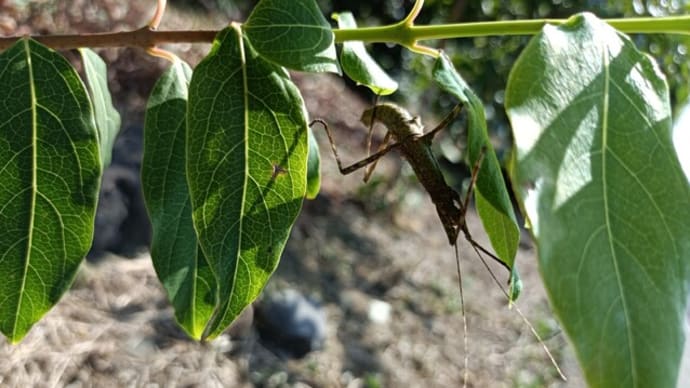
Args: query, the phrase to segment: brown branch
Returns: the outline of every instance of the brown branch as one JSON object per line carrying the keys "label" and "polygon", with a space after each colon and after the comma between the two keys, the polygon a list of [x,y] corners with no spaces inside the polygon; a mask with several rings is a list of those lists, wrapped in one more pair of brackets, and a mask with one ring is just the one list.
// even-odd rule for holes
{"label": "brown branch", "polygon": [[[136,30],[111,33],[98,33],[86,34],[29,36],[39,42],[54,49],[72,49],[82,47],[121,47],[125,46],[134,47],[140,47],[146,49],[164,43],[211,43],[216,35],[219,31],[210,30],[168,31],[159,31],[152,29],[147,26]],[[0,50],[5,50],[22,37],[2,37],[0,40]]]}

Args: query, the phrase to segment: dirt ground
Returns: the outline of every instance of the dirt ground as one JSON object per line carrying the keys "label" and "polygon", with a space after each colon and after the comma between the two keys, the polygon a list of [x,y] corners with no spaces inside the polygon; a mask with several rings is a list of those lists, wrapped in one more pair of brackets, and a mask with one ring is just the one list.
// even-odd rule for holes
{"label": "dirt ground", "polygon": [[[572,351],[550,311],[536,265],[535,252],[527,239],[521,246],[517,260],[525,287],[517,304],[539,332],[570,381],[562,382],[539,344],[514,309],[509,309],[506,299],[467,244],[460,245],[466,312],[469,329],[468,350],[463,347],[463,328],[453,253],[432,205],[396,153],[382,160],[373,182],[364,187],[358,173],[343,178],[337,170],[323,133],[316,131],[322,152],[323,188],[317,200],[305,202],[278,269],[266,289],[294,288],[320,301],[327,315],[327,338],[324,348],[298,360],[282,360],[262,346],[253,330],[244,340],[224,335],[207,345],[191,342],[175,325],[171,309],[145,252],[133,260],[113,256],[96,265],[85,263],[74,285],[57,306],[40,321],[20,344],[12,346],[0,338],[0,387],[242,387],[462,387],[464,358],[469,357],[469,387],[583,387]],[[361,156],[366,131],[357,122],[359,114],[370,104],[334,76],[294,74],[311,114],[332,124],[344,160],[352,161]],[[141,120],[147,89],[125,92],[118,98],[129,121]],[[391,318],[382,324],[368,318],[369,307],[379,301],[391,305]],[[468,225],[476,239],[489,246],[475,213],[468,213]],[[190,18],[178,13],[179,24],[199,22],[197,16]],[[506,278],[504,269],[491,265],[502,280]],[[154,61],[154,72],[160,71],[161,63]]]}

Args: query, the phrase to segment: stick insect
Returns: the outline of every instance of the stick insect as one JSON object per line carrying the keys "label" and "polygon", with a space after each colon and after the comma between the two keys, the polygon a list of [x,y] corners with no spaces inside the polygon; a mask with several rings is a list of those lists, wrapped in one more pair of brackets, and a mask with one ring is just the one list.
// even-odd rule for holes
{"label": "stick insect", "polygon": [[[421,184],[429,194],[436,208],[450,245],[456,245],[459,232],[462,231],[465,237],[472,245],[477,247],[509,270],[507,265],[473,239],[465,224],[465,217],[469,202],[471,191],[476,181],[478,172],[484,157],[484,148],[473,168],[468,193],[462,202],[458,193],[446,183],[438,162],[431,148],[433,137],[448,126],[462,111],[462,105],[458,104],[435,128],[424,134],[420,117],[411,115],[407,110],[390,103],[382,103],[364,111],[361,118],[362,123],[371,127],[376,119],[388,128],[381,147],[377,152],[347,167],[343,167],[332,134],[327,124],[321,119],[313,120],[310,126],[317,122],[325,128],[340,172],[345,175],[369,166],[374,167],[377,160],[398,147],[411,166]],[[369,178],[373,169],[368,169],[365,174],[365,183]],[[388,145],[391,139],[396,141]]]}
{"label": "stick insect", "polygon": [[[320,123],[325,129],[339,170],[344,176],[366,167],[364,178],[365,183],[369,178],[378,160],[394,149],[399,149],[412,168],[419,181],[428,193],[435,206],[450,245],[454,247],[457,269],[464,334],[464,346],[467,351],[467,322],[465,312],[463,291],[457,240],[461,231],[506,297],[510,300],[509,294],[487,264],[482,253],[492,258],[510,271],[510,267],[472,238],[465,221],[471,194],[487,149],[482,149],[479,157],[473,166],[470,183],[463,201],[454,189],[447,185],[438,162],[431,148],[433,138],[439,132],[449,126],[461,112],[463,107],[461,104],[456,105],[436,127],[426,133],[419,117],[411,115],[406,109],[390,103],[382,103],[363,111],[360,122],[369,127],[369,139],[375,121],[381,122],[387,129],[382,145],[375,153],[344,168],[331,132],[326,122],[317,118],[309,124]],[[541,344],[547,355],[561,377],[566,380],[557,363],[532,325],[519,309],[515,306],[517,312],[536,338]],[[463,387],[467,384],[468,356],[465,351],[465,373]]]}

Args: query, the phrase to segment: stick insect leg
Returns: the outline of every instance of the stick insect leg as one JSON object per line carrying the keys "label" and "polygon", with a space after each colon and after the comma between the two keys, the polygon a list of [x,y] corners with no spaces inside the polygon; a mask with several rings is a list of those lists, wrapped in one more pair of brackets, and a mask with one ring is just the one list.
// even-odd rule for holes
{"label": "stick insect leg", "polygon": [[[369,125],[368,132],[366,147],[367,151],[367,157],[370,156],[371,144],[372,146],[373,133],[379,97],[378,93],[374,98],[372,114],[372,118]],[[365,173],[363,179],[364,183],[368,182],[376,167],[378,161],[374,161],[365,169]],[[390,140],[392,136],[391,132],[387,132],[384,139],[382,143],[376,151],[379,152],[383,150],[386,146]]]}
{"label": "stick insect leg", "polygon": [[[363,177],[364,182],[368,182],[373,172],[376,167],[378,160],[375,160],[366,168],[364,178]],[[384,138],[383,142],[380,146],[377,151],[377,153],[380,152],[385,149],[388,143],[392,137],[391,131],[387,132]]]}
{"label": "stick insect leg", "polygon": [[464,225],[464,220],[468,208],[471,195],[477,180],[478,174],[486,153],[486,146],[483,146],[480,151],[479,157],[477,159],[473,167],[471,177],[470,183],[468,187],[466,195],[462,205],[462,211],[461,215]]}
{"label": "stick insect leg", "polygon": [[[375,123],[374,118],[376,117],[376,113],[378,98],[377,94],[374,100],[374,106],[372,114],[372,119],[369,125],[366,145],[367,155],[368,158],[371,154],[371,149],[373,137],[374,123]],[[377,161],[375,161],[365,169],[365,173],[363,179],[365,183],[368,181],[376,166]],[[388,141],[384,141],[383,146],[385,146]],[[381,150],[380,146],[377,152]],[[388,133],[385,135],[388,136]]]}
{"label": "stick insect leg", "polygon": [[326,122],[320,119],[314,119],[309,125],[310,127],[317,123],[321,124],[324,128],[326,130],[329,141],[340,172],[344,175],[347,175],[376,161],[385,155],[393,149],[399,147],[402,143],[398,142],[387,146],[374,154],[371,155],[366,158],[354,163],[344,168],[338,154],[336,146],[329,128]]}
{"label": "stick insect leg", "polygon": [[425,139],[431,141],[435,135],[442,130],[448,127],[453,120],[461,113],[464,104],[457,104],[444,118],[435,128],[428,132],[423,135],[421,139]]}
{"label": "stick insect leg", "polygon": [[376,117],[376,111],[378,104],[379,95],[377,94],[374,99],[374,105],[372,113],[372,119],[369,126],[366,146],[367,152],[367,157],[370,156],[370,152],[372,143],[373,135],[374,122],[375,122],[374,118]]}

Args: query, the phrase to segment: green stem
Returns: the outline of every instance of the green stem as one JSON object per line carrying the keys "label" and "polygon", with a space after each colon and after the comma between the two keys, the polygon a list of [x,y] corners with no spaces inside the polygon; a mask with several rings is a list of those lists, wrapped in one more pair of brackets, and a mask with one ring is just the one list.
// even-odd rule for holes
{"label": "green stem", "polygon": [[[353,41],[397,43],[416,51],[429,55],[437,54],[434,49],[419,45],[419,41],[495,35],[532,35],[538,33],[545,24],[564,24],[568,19],[551,19],[484,22],[418,26],[412,25],[419,9],[415,7],[410,17],[398,23],[386,26],[351,29],[334,29],[336,42]],[[81,47],[111,47],[134,46],[146,49],[164,43],[211,43],[218,32],[214,30],[192,31],[158,31],[147,26],[137,30],[111,33],[65,35],[33,36],[33,38],[55,49],[69,49]],[[657,18],[644,18],[610,19],[606,20],[611,26],[625,33],[668,34],[690,35],[690,15]],[[0,52],[17,41],[20,37],[0,37]],[[422,5],[423,1],[419,0],[416,4]]]}
{"label": "green stem", "polygon": [[[524,20],[464,23],[421,26],[417,26],[400,23],[386,26],[351,29],[334,29],[336,42],[353,41],[398,43],[409,47],[414,45],[417,41],[460,38],[466,37],[512,35],[533,35],[541,31],[545,24],[564,24],[568,19],[539,19],[535,20]],[[611,26],[625,33],[668,34],[677,34],[690,35],[690,15],[682,16],[611,19],[606,20]]]}
{"label": "green stem", "polygon": [[408,26],[412,26],[413,25],[416,18],[419,14],[420,13],[422,8],[423,8],[424,0],[416,0],[411,11],[410,12],[402,22],[404,24]]}

